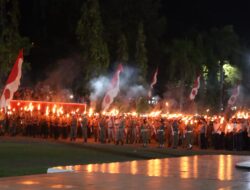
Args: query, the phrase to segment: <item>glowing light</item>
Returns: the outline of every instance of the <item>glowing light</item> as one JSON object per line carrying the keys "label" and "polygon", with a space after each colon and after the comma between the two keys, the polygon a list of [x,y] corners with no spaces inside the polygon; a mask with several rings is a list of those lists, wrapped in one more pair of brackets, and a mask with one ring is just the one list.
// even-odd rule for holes
{"label": "glowing light", "polygon": [[110,115],[115,116],[117,116],[119,113],[120,112],[116,109],[112,109],[110,113]]}
{"label": "glowing light", "polygon": [[137,112],[132,112],[131,115],[133,116],[137,116]]}
{"label": "glowing light", "polygon": [[152,117],[158,117],[161,113],[161,111],[154,111],[150,113],[149,116]]}
{"label": "glowing light", "polygon": [[39,184],[39,182],[37,181],[28,180],[20,182],[20,184],[27,185],[32,185]]}
{"label": "glowing light", "polygon": [[47,117],[49,114],[49,107],[47,105],[46,109],[46,113],[45,113]]}
{"label": "glowing light", "polygon": [[89,111],[88,115],[91,116],[93,115],[93,108],[90,108]]}
{"label": "glowing light", "polygon": [[52,113],[55,114],[56,110],[57,105],[56,107],[55,103],[52,109]]}
{"label": "glowing light", "polygon": [[225,123],[224,122],[224,119],[226,118],[222,117],[221,116],[220,123],[221,124]]}

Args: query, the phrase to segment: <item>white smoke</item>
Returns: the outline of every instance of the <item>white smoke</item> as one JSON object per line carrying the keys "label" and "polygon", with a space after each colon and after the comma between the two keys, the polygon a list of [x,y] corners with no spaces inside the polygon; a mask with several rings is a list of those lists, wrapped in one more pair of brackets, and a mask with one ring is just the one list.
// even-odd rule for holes
{"label": "white smoke", "polygon": [[90,82],[91,91],[90,98],[91,101],[95,101],[103,96],[107,89],[110,83],[110,79],[108,77],[104,76],[100,76],[100,77],[92,79]]}
{"label": "white smoke", "polygon": [[129,86],[126,94],[127,99],[128,98],[136,98],[142,96],[146,96],[147,94],[147,92],[145,88],[141,85],[134,85],[130,87]]}
{"label": "white smoke", "polygon": [[[147,91],[143,85],[137,84],[136,85],[136,80],[138,76],[138,70],[135,68],[124,66],[123,68],[123,72],[121,72],[120,77],[120,93],[119,91],[120,96],[128,98],[136,98],[140,96],[145,96],[147,93]],[[96,101],[104,96],[104,95],[109,87],[110,83],[115,72],[115,70],[110,77],[105,76],[101,76],[97,78],[95,78],[90,81],[91,93],[90,97],[91,101]]]}

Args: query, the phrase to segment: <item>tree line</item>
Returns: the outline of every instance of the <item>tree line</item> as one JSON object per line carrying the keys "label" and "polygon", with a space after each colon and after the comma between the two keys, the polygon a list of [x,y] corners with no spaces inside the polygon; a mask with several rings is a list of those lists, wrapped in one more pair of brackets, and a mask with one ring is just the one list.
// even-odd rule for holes
{"label": "tree line", "polygon": [[[44,38],[43,42],[52,44],[56,47],[62,46],[59,42],[63,43],[69,54],[73,52],[79,54],[81,58],[80,65],[80,71],[72,85],[73,92],[83,95],[89,93],[88,81],[94,77],[113,71],[118,63],[132,66],[138,69],[138,78],[136,82],[143,85],[150,83],[154,70],[159,67],[158,83],[155,88],[155,94],[168,98],[175,97],[183,106],[187,101],[187,96],[197,75],[202,74],[201,87],[196,101],[203,107],[212,107],[218,110],[221,96],[224,106],[230,94],[228,90],[241,81],[247,82],[245,58],[246,48],[235,31],[233,26],[213,27],[205,31],[187,30],[184,35],[173,37],[168,37],[168,20],[163,13],[162,0],[110,0],[104,1],[94,0],[76,1],[61,0],[43,1],[32,1],[33,14],[38,14],[36,17],[41,29],[35,32],[39,38]],[[30,38],[36,37],[22,36],[20,32],[20,4],[24,2],[16,0],[0,0],[0,62],[1,68],[0,73],[1,87],[6,79],[19,48],[24,47],[27,56],[32,45]]]}

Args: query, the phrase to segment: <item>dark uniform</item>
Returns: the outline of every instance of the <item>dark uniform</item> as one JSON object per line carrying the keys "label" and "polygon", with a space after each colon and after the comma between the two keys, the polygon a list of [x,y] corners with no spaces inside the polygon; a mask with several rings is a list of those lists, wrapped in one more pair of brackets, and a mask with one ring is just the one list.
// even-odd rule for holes
{"label": "dark uniform", "polygon": [[81,126],[82,130],[82,134],[83,140],[86,144],[87,140],[88,134],[87,135],[88,131],[88,120],[85,115],[82,119]]}
{"label": "dark uniform", "polygon": [[173,148],[177,148],[178,147],[179,135],[179,125],[177,121],[175,120],[172,125],[172,129],[173,143]]}
{"label": "dark uniform", "polygon": [[72,141],[76,140],[77,130],[77,120],[76,116],[73,116],[72,118],[70,132],[70,140]]}
{"label": "dark uniform", "polygon": [[104,118],[101,118],[101,121],[99,122],[100,132],[100,142],[102,143],[106,143],[106,123]]}
{"label": "dark uniform", "polygon": [[108,128],[108,143],[109,143],[113,141],[114,141],[115,137],[114,136],[114,123],[113,118],[110,117],[110,119],[109,117],[107,122]]}
{"label": "dark uniform", "polygon": [[164,122],[162,122],[160,126],[157,130],[157,136],[159,144],[159,147],[162,148],[163,148],[164,144],[165,129]]}
{"label": "dark uniform", "polygon": [[143,145],[143,147],[146,147],[148,143],[148,129],[147,125],[146,120],[144,120],[141,126],[141,130],[140,128],[141,132],[141,136]]}
{"label": "dark uniform", "polygon": [[122,146],[124,142],[124,134],[125,124],[125,120],[123,119],[121,119],[119,123],[119,125],[117,133],[116,144],[118,145],[120,141]]}
{"label": "dark uniform", "polygon": [[136,124],[134,120],[135,119],[131,119],[129,123],[127,135],[127,141],[128,141],[127,143],[133,144],[135,142],[136,138]]}
{"label": "dark uniform", "polygon": [[206,137],[207,124],[204,122],[203,122],[200,129],[200,135],[201,149],[206,149],[207,148]]}
{"label": "dark uniform", "polygon": [[48,138],[48,126],[45,116],[42,116],[40,126],[41,124],[41,134],[42,138]]}
{"label": "dark uniform", "polygon": [[186,127],[186,135],[187,147],[188,149],[192,149],[192,145],[193,131],[193,127],[189,122]]}

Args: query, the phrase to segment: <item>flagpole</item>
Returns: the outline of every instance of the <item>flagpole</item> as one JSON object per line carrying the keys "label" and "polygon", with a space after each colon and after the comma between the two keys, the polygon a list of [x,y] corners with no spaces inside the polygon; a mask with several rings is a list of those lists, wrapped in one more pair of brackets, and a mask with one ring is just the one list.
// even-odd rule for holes
{"label": "flagpole", "polygon": [[220,112],[223,112],[224,107],[223,104],[223,90],[224,84],[223,86],[224,80],[224,76],[223,67],[223,63],[219,61],[220,67],[220,105],[219,106]]}

